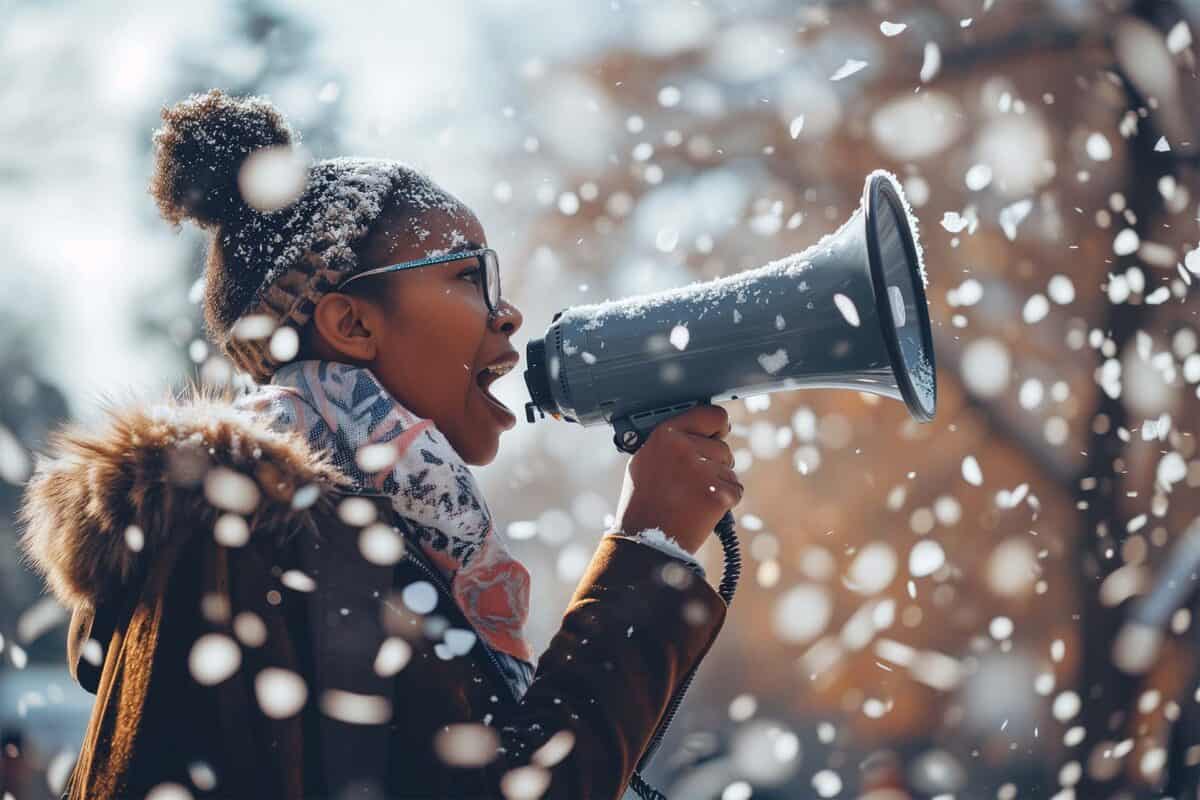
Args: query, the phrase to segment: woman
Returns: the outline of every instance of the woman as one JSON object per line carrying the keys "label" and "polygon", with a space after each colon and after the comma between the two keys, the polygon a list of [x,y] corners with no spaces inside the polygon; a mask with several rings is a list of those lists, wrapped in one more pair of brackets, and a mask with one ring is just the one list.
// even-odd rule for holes
{"label": "woman", "polygon": [[522,632],[528,605],[528,572],[509,554],[467,465],[489,464],[515,418],[486,389],[518,360],[510,338],[523,322],[519,310],[499,297],[498,273],[480,222],[462,203],[421,174],[395,161],[337,158],[310,165],[303,191],[280,208],[250,205],[247,159],[294,145],[294,133],[269,102],[212,91],[164,109],[151,191],[168,221],[191,220],[212,231],[203,307],[208,336],[256,383],[249,393],[191,387],[184,398],[110,408],[102,431],[60,430],[28,485],[21,511],[24,548],[58,597],[73,610],[68,658],[79,683],[98,696],[69,790],[70,797],[620,797],[678,683],[711,647],[727,611],[692,555],[743,491],[733,472],[725,410],[705,405],[660,427],[628,464],[614,527],[602,539],[548,648],[535,661]]}

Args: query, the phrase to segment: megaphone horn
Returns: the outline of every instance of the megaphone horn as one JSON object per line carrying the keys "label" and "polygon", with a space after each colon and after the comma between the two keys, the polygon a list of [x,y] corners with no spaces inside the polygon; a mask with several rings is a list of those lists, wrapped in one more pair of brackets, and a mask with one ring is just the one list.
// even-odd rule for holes
{"label": "megaphone horn", "polygon": [[925,290],[927,283],[915,221],[895,175],[877,169],[866,178],[861,205],[841,227],[805,250],[751,270],[679,288],[602,303],[570,307],[556,313],[543,338],[529,341],[524,376],[531,400],[525,407],[529,423],[536,411],[587,426],[607,423],[615,428],[614,443],[622,452],[635,452],[658,424],[698,404],[790,389],[835,388],[868,392],[902,401],[917,421],[932,421],[936,406],[935,362]]}

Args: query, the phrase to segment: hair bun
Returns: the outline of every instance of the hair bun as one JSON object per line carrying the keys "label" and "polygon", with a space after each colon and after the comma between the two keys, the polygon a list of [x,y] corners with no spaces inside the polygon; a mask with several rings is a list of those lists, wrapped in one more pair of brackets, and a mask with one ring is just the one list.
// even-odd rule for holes
{"label": "hair bun", "polygon": [[251,211],[238,188],[239,169],[250,154],[264,147],[292,144],[298,138],[282,115],[267,99],[256,96],[232,97],[217,88],[203,94],[193,94],[169,108],[164,106],[161,113],[164,123],[153,135],[156,152],[155,170],[150,189],[164,218],[175,224],[190,218],[205,228],[241,218]]}

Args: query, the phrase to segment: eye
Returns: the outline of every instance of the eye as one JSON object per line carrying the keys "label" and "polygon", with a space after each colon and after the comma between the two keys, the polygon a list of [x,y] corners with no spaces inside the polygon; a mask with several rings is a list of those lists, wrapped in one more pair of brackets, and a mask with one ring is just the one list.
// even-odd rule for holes
{"label": "eye", "polygon": [[475,267],[464,271],[458,277],[468,277],[473,282],[478,282],[481,271],[479,267]]}

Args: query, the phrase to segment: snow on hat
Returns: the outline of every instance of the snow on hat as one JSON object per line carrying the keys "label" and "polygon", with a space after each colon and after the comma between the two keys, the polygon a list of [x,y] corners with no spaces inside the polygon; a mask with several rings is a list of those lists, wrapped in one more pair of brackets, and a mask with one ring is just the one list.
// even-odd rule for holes
{"label": "snow on hat", "polygon": [[177,226],[184,218],[213,233],[205,269],[204,312],[206,334],[235,365],[261,384],[296,354],[288,344],[311,317],[319,298],[360,269],[356,250],[388,203],[400,202],[412,216],[428,209],[461,210],[461,203],[416,169],[394,160],[363,158],[332,158],[310,164],[295,131],[265,97],[232,97],[214,88],[162,109],[163,126],[154,132],[155,173],[149,188],[164,218]]}

